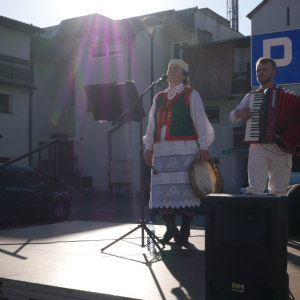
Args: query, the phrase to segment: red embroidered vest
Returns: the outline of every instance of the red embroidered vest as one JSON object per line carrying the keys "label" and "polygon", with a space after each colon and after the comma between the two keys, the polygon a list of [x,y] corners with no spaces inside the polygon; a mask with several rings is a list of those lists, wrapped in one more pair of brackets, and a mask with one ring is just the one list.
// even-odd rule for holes
{"label": "red embroidered vest", "polygon": [[165,140],[197,140],[198,138],[190,113],[190,106],[189,97],[193,90],[193,89],[185,87],[183,91],[175,96],[172,100],[167,100],[167,93],[161,92],[157,95],[156,109],[154,115],[155,119],[154,144],[160,140],[160,130],[162,124],[166,124],[167,128],[166,131]]}

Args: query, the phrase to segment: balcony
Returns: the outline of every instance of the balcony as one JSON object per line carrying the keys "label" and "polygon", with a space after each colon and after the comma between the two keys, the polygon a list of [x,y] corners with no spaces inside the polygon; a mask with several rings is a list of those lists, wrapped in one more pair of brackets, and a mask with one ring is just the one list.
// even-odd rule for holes
{"label": "balcony", "polygon": [[38,89],[34,85],[34,63],[31,61],[18,58],[1,54],[0,55],[0,82],[3,84],[13,85],[14,86],[18,86],[30,89]]}
{"label": "balcony", "polygon": [[248,143],[243,142],[245,135],[245,126],[241,126],[243,127],[233,127],[233,149],[236,150],[248,150],[250,144]]}
{"label": "balcony", "polygon": [[252,90],[251,83],[251,73],[249,72],[241,72],[237,73],[233,73],[232,82],[232,94],[245,94]]}

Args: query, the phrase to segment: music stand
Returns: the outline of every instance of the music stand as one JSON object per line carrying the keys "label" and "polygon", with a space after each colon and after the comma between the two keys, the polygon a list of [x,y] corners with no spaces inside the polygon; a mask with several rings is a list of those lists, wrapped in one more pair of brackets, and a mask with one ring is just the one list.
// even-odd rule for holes
{"label": "music stand", "polygon": [[[146,116],[142,103],[144,95],[154,86],[155,82],[152,83],[142,94],[138,95],[135,85],[133,81],[125,81],[124,84],[111,83],[107,84],[89,85],[84,86],[85,91],[88,99],[91,104],[91,107],[94,119],[98,121],[100,120],[113,121],[111,125],[115,125],[117,122],[132,121],[139,121],[140,125],[140,131],[139,135],[140,143],[140,162],[141,184],[141,215],[140,224],[132,230],[127,233],[108,245],[101,249],[101,252],[108,248],[140,228],[141,228],[142,242],[140,247],[145,247],[144,238],[144,231],[146,231],[148,235],[164,257],[166,256],[162,249],[158,244],[159,240],[156,235],[151,232],[145,223],[144,214],[144,195],[143,191],[144,181],[144,175],[143,168],[144,164],[143,153],[142,126],[142,117]],[[137,99],[136,101],[132,103],[132,99]]]}

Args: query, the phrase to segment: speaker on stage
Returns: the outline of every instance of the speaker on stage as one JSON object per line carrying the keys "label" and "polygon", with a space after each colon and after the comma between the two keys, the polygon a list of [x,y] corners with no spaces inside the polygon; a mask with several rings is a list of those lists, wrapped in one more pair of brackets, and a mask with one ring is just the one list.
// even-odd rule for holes
{"label": "speaker on stage", "polygon": [[289,300],[289,280],[287,272],[288,213],[288,197],[240,195],[211,194],[206,199],[205,229],[206,227],[205,240],[206,286],[206,300]]}

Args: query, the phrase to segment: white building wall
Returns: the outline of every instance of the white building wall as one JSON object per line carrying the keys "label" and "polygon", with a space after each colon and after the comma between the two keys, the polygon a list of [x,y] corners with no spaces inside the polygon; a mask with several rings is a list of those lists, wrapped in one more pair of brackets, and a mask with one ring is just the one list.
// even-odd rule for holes
{"label": "white building wall", "polygon": [[[108,139],[107,134],[113,127],[108,123],[103,123],[95,122],[91,114],[85,112],[86,106],[86,96],[82,86],[85,84],[97,84],[107,82],[116,82],[121,83],[129,79],[134,81],[139,94],[145,91],[151,85],[151,54],[150,50],[151,42],[147,32],[144,30],[137,34],[133,40],[131,60],[131,78],[127,78],[128,71],[127,50],[125,42],[124,45],[124,55],[115,57],[91,59],[89,57],[89,45],[81,46],[76,55],[76,133],[79,144],[75,144],[75,151],[78,156],[78,166],[94,178],[93,183],[95,189],[104,192],[108,192],[109,182],[108,174],[109,172],[109,162]],[[118,189],[122,193],[129,191],[136,192],[140,191],[140,158],[139,123],[134,122],[130,122],[111,134],[112,146],[112,160],[134,160],[135,176],[135,183],[123,185],[115,185],[114,192]],[[154,47],[154,82],[167,72],[168,63],[172,56],[172,42],[187,40],[190,44],[194,42],[194,32],[188,32],[170,36],[165,34],[160,34],[158,27],[153,43]],[[206,24],[208,30],[214,34],[214,39],[225,39],[242,36],[242,35],[223,25],[218,25],[215,20],[197,15],[196,23],[198,28],[204,29],[199,23]],[[146,130],[151,100],[150,91],[144,96],[143,105],[147,117],[143,119],[143,136]],[[159,88],[154,90],[154,95],[168,87],[167,81]],[[233,189],[233,184],[232,179],[228,179],[228,189]],[[232,148],[232,141],[231,144],[227,141],[228,147]],[[232,139],[232,132],[230,132],[230,138]],[[226,170],[225,159],[223,163]],[[220,154],[216,154],[221,160]],[[218,127],[219,124],[214,124]]]}
{"label": "white building wall", "polygon": [[205,30],[213,34],[212,37],[212,41],[224,40],[229,39],[241,37],[244,35],[218,22],[214,19],[207,15],[203,12],[199,10],[198,11],[195,15],[195,23],[196,35],[198,30]]}
{"label": "white building wall", "polygon": [[72,101],[74,86],[73,80],[74,72],[74,61],[71,59],[67,61],[61,61],[51,58],[39,55],[33,57],[35,65],[35,85],[39,88],[33,92],[32,126],[33,128],[33,149],[39,148],[39,142],[50,142],[50,134],[59,134],[75,136],[75,115],[74,111],[75,107]]}
{"label": "white building wall", "polygon": [[[76,127],[76,134],[78,143],[75,143],[75,155],[78,155],[78,167],[93,177],[93,185],[95,190],[100,190],[103,192],[108,192],[109,184],[109,161],[108,132],[113,129],[111,122],[101,123],[94,120],[91,111],[87,112],[87,97],[84,90],[84,85],[98,84],[114,82],[123,83],[127,80],[127,50],[126,41],[122,40],[124,47],[123,55],[98,58],[90,58],[90,45],[80,45],[76,52],[75,59],[75,87]],[[113,160],[126,160],[133,156],[131,146],[135,146],[132,142],[132,130],[133,125],[130,122],[118,131],[112,133],[111,137],[113,144]],[[126,137],[126,143],[123,139],[119,140],[117,136],[121,135]]]}
{"label": "white building wall", "polygon": [[[128,55],[125,40],[124,43],[124,55],[106,58],[89,59],[89,45],[81,46],[76,55],[76,111],[76,133],[79,144],[75,144],[75,152],[79,157],[78,166],[94,178],[93,184],[96,191],[108,192],[109,182],[109,157],[108,132],[112,130],[111,122],[105,123],[101,123],[94,121],[91,112],[86,112],[86,103],[87,99],[83,87],[84,85],[111,82],[123,83],[126,80],[134,80],[139,95],[143,92],[151,85],[151,41],[146,31],[142,31],[132,40],[131,57],[131,78],[128,78]],[[115,185],[120,188],[122,193],[129,190],[135,192],[140,191],[140,130],[138,122],[129,122],[122,127],[111,133],[112,149],[112,160],[134,160],[135,176],[135,182],[131,184],[119,185]],[[172,50],[171,44],[162,42],[164,38],[158,31],[154,41],[154,81],[166,73]],[[142,132],[142,136],[145,134],[148,120],[148,115],[151,104],[151,92],[148,90],[143,99],[143,106],[147,116],[143,118]],[[154,90],[154,95],[168,86],[165,82],[162,87]]]}
{"label": "white building wall", "polygon": [[[252,34],[266,33],[270,32],[283,31],[287,30],[300,28],[300,23],[299,14],[300,4],[299,0],[270,0],[264,5],[252,16],[251,21]],[[287,25],[287,7],[289,7],[290,19],[290,26]]]}
{"label": "white building wall", "polygon": [[[236,97],[236,100],[221,99],[217,99],[203,100],[204,107],[219,107],[219,123],[212,123],[215,133],[215,140],[209,148],[209,153],[211,158],[219,158],[219,165],[224,184],[223,189],[223,193],[236,193],[246,179],[247,182],[246,173],[242,174],[242,178],[239,179],[236,173],[236,169],[238,161],[238,157],[241,155],[237,151],[233,150],[233,124],[230,122],[229,117],[230,112],[235,109],[236,105],[241,101],[242,97]],[[201,90],[200,93],[201,96]]]}
{"label": "white building wall", "polygon": [[[87,112],[87,98],[84,89],[84,85],[97,84],[113,82],[122,83],[126,80],[133,80],[139,94],[146,90],[151,83],[151,59],[150,48],[151,42],[145,29],[132,38],[131,62],[128,61],[127,42],[123,40],[124,50],[123,55],[117,56],[97,58],[90,58],[90,44],[86,43],[76,46],[74,67],[75,85],[75,132],[76,138],[74,154],[78,156],[78,167],[93,177],[93,189],[108,193],[109,185],[109,157],[108,132],[114,129],[110,122],[106,123],[99,123],[94,120],[91,112]],[[112,149],[112,160],[134,160],[135,176],[135,183],[121,186],[122,192],[129,190],[135,192],[140,191],[140,154],[139,123],[130,122],[119,129],[111,133]],[[167,72],[168,63],[172,56],[172,42],[187,40],[189,44],[194,43],[194,32],[188,32],[170,36],[160,33],[158,28],[153,44],[154,48],[154,82]],[[214,34],[214,40],[243,36],[224,25],[220,25],[211,18],[196,14],[196,28],[208,30]],[[147,117],[143,119],[143,129],[142,136],[146,130],[151,100],[150,91],[144,96],[143,104]],[[154,90],[154,95],[168,86],[165,82],[162,87]],[[131,70],[131,76],[127,75],[129,62]]]}
{"label": "white building wall", "polygon": [[[3,84],[0,84],[0,93],[5,94],[10,96],[10,104],[11,108],[9,113],[0,113],[0,133],[3,137],[0,141],[0,157],[8,157],[14,159],[28,152],[29,152],[29,90],[24,89],[16,86],[11,86]],[[6,28],[0,26],[0,54],[28,60],[30,59],[30,36],[27,34]],[[29,162],[28,158],[25,158],[15,164],[28,166]],[[10,80],[11,78],[2,77],[5,79]]]}
{"label": "white building wall", "polygon": [[[11,113],[0,113],[0,133],[3,137],[0,141],[0,157],[8,157],[14,159],[28,152],[29,152],[29,92],[28,90],[12,87],[5,85],[0,85],[0,93],[3,94],[10,95],[11,101],[12,106]],[[16,163],[17,165],[21,165],[28,166],[28,157]]]}
{"label": "white building wall", "polygon": [[27,60],[30,60],[30,35],[25,33],[2,27],[0,27],[0,54],[11,56]]}

